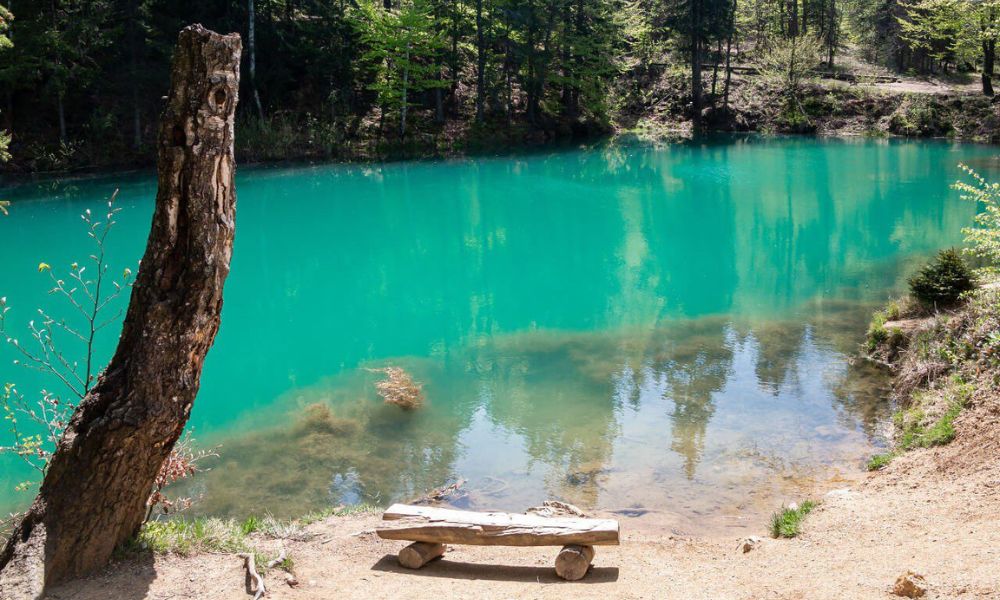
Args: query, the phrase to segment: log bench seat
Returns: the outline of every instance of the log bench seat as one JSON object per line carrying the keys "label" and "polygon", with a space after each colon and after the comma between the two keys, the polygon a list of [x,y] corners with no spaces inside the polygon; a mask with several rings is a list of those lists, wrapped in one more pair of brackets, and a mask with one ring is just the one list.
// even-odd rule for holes
{"label": "log bench seat", "polygon": [[562,546],[555,562],[556,573],[564,579],[574,581],[585,576],[594,557],[594,545],[619,545],[619,524],[616,520],[575,517],[546,517],[537,515],[494,512],[473,512],[431,507],[394,504],[383,515],[384,524],[375,529],[381,539],[413,541],[397,554],[400,565],[407,568],[417,569],[444,554],[446,544],[462,545],[511,546]]}

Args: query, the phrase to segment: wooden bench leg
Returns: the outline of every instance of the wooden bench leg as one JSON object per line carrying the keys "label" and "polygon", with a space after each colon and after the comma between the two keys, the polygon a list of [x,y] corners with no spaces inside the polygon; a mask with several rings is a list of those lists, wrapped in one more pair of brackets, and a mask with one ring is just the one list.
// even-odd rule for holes
{"label": "wooden bench leg", "polygon": [[446,548],[444,544],[436,543],[414,542],[401,550],[398,554],[398,562],[403,567],[411,569],[419,569],[429,562],[444,555]]}
{"label": "wooden bench leg", "polygon": [[560,551],[555,562],[555,569],[558,576],[569,581],[575,581],[583,578],[587,573],[595,554],[594,547],[585,545],[566,545]]}

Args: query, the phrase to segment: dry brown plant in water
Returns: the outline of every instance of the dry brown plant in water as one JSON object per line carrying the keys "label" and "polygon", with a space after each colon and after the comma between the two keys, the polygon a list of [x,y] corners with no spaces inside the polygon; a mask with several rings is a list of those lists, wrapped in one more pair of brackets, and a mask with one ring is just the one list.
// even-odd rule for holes
{"label": "dry brown plant in water", "polygon": [[375,384],[376,390],[386,403],[395,405],[408,410],[419,408],[423,405],[424,398],[420,384],[416,383],[410,375],[403,368],[392,366],[368,370],[385,374],[387,378]]}

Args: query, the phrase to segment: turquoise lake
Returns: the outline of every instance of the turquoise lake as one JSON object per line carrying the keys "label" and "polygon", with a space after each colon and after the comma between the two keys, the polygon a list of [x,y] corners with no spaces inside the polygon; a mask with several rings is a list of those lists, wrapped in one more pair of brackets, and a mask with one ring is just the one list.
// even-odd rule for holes
{"label": "turquoise lake", "polygon": [[[747,137],[726,137],[664,145],[626,144],[507,157],[428,162],[243,169],[238,175],[237,237],[220,333],[209,356],[190,423],[200,447],[219,447],[209,469],[174,492],[197,498],[194,514],[294,516],[333,505],[406,500],[461,479],[460,506],[521,510],[550,498],[627,515],[660,514],[681,531],[742,525],[821,483],[851,477],[882,443],[881,427],[890,411],[881,374],[854,360],[872,309],[904,289],[907,274],[939,248],[959,244],[977,209],[949,188],[964,161],[989,176],[997,172],[996,148],[940,142]],[[8,298],[7,333],[24,341],[36,306],[72,318],[36,267],[43,260],[60,274],[92,252],[79,213],[99,210],[117,187],[122,211],[108,243],[113,273],[136,268],[148,233],[156,185],[151,174],[21,184],[0,191],[13,205],[0,222],[0,295]],[[401,366],[423,385],[427,405],[410,413],[382,402],[373,387],[385,365]],[[9,454],[0,457],[0,512],[26,506],[32,493],[13,490],[33,474]],[[29,398],[60,384],[13,364],[13,348],[0,348],[0,382],[11,381]],[[109,359],[118,331],[111,326],[98,341],[98,361]],[[67,340],[67,355],[80,350]]]}

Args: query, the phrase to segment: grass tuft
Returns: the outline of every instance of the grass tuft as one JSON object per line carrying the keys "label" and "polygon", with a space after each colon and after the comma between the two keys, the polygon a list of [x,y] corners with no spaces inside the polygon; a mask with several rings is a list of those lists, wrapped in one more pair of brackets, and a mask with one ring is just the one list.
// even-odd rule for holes
{"label": "grass tuft", "polygon": [[261,529],[262,520],[255,516],[249,516],[239,524],[239,528],[242,534],[245,536],[249,535]]}
{"label": "grass tuft", "polygon": [[[901,431],[899,448],[905,451],[915,448],[925,448],[949,444],[956,436],[954,421],[965,407],[975,388],[957,376],[952,378],[950,387],[945,392],[948,396],[948,408],[939,419],[929,426],[925,426],[925,413],[918,408],[899,411],[893,416],[896,427]],[[913,395],[915,403],[919,406],[923,401],[923,395],[930,392],[920,392]]]}
{"label": "grass tuft", "polygon": [[806,500],[801,505],[796,508],[785,507],[780,511],[773,515],[771,521],[771,535],[775,538],[793,538],[799,535],[801,524],[806,515],[809,514],[816,505],[814,501]]}
{"label": "grass tuft", "polygon": [[882,469],[889,465],[895,455],[890,452],[878,454],[871,457],[866,466],[868,471],[877,471]]}
{"label": "grass tuft", "polygon": [[144,525],[137,536],[122,549],[126,553],[152,552],[156,554],[165,554],[170,553],[186,556],[199,552],[211,552],[234,553],[248,551],[247,534],[243,532],[242,524],[235,521],[215,518],[198,518],[193,520],[177,519],[149,522]]}

